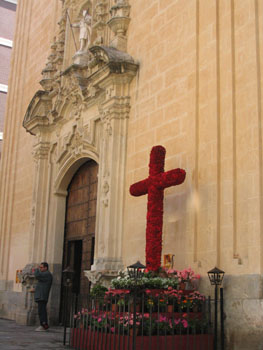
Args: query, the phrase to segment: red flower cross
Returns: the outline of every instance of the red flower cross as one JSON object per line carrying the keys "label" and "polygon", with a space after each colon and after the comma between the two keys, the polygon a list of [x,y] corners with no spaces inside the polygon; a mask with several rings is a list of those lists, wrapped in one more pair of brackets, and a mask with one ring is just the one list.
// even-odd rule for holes
{"label": "red flower cross", "polygon": [[155,271],[159,269],[161,265],[162,237],[163,211],[163,205],[164,189],[171,186],[178,185],[184,182],[186,174],[184,170],[179,168],[164,172],[165,155],[166,151],[163,146],[156,146],[151,149],[149,168],[149,177],[130,186],[130,193],[134,196],[139,196],[148,194],[147,217],[146,240],[146,265],[148,270]]}

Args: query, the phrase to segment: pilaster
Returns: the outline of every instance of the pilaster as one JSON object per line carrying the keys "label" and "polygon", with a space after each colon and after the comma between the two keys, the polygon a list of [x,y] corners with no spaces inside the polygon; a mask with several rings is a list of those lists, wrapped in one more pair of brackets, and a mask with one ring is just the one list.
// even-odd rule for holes
{"label": "pilaster", "polygon": [[30,262],[38,262],[42,261],[46,259],[46,215],[48,196],[50,184],[49,183],[49,159],[50,143],[42,138],[35,144],[33,151],[33,155],[35,163],[35,170],[32,207],[30,229],[31,242],[30,251]]}

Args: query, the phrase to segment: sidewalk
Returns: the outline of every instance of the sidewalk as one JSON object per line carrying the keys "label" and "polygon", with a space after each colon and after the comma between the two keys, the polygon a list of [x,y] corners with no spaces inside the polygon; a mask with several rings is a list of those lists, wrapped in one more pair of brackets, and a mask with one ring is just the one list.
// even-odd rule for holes
{"label": "sidewalk", "polygon": [[28,326],[18,325],[13,321],[8,320],[0,319],[0,350],[15,350],[26,349],[31,350],[42,349],[47,350],[51,349],[56,350],[69,350],[69,346],[63,346],[63,327],[57,327],[51,328],[46,332],[36,332],[34,331],[36,327]]}

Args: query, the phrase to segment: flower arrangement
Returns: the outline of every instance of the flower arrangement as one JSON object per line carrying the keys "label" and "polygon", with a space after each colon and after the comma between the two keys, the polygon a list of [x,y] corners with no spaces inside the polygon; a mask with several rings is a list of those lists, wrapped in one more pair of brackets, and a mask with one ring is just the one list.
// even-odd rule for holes
{"label": "flower arrangement", "polygon": [[180,282],[192,282],[192,281],[200,279],[200,275],[199,274],[195,274],[193,270],[190,267],[181,271],[178,270],[177,272],[177,276]]}
{"label": "flower arrangement", "polygon": [[208,328],[208,322],[206,319],[190,318],[188,313],[183,313],[178,317],[173,317],[162,314],[158,314],[157,317],[153,317],[150,313],[136,313],[135,320],[133,313],[96,312],[92,311],[88,312],[86,309],[82,309],[82,311],[75,315],[75,321],[82,324],[82,328],[100,331],[107,333],[128,335],[133,328],[135,322],[137,334],[146,336],[153,335],[171,335],[191,333],[195,334],[202,333]]}
{"label": "flower arrangement", "polygon": [[[136,281],[136,287],[142,289],[167,289],[169,288],[178,289],[180,283],[190,283],[194,289],[192,282],[200,279],[200,275],[195,273],[190,267],[184,270],[166,269],[161,268],[156,271],[151,271],[146,269],[142,277]],[[115,289],[124,289],[131,290],[134,288],[135,282],[129,275],[125,273],[121,273],[119,276],[111,281],[111,286]]]}
{"label": "flower arrangement", "polygon": [[[137,280],[136,287],[142,290],[145,289],[167,289],[168,287],[177,288],[179,283],[179,279],[177,278],[176,274],[167,274],[165,270],[159,268],[158,272],[146,271],[141,278]],[[129,276],[129,275],[125,273],[121,273],[119,276],[111,281],[111,286],[115,289],[124,289],[133,290],[135,283],[134,279]]]}
{"label": "flower arrangement", "polygon": [[168,307],[169,305],[173,306],[172,310],[168,312],[184,312],[201,311],[202,306],[205,301],[205,296],[197,291],[190,292],[189,294],[184,294],[183,290],[176,290],[169,287],[168,290],[149,290],[149,289],[145,291],[146,297],[146,308],[151,311],[156,311],[167,312],[169,308]]}

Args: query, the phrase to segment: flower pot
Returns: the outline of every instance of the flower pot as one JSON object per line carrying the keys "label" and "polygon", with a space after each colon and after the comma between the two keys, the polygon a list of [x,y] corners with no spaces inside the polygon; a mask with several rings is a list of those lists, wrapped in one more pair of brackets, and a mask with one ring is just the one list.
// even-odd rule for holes
{"label": "flower pot", "polygon": [[[133,327],[129,329],[129,334],[132,338],[133,334],[133,330],[134,332]],[[136,327],[135,332],[137,337],[138,332],[138,328]]]}
{"label": "flower pot", "polygon": [[167,308],[167,312],[172,313],[173,311],[173,305],[168,305]]}
{"label": "flower pot", "polygon": [[185,282],[181,282],[179,285],[179,289],[184,291],[186,287],[186,283]]}
{"label": "flower pot", "polygon": [[[141,308],[139,304],[136,304],[136,312],[140,312],[141,310],[140,311]],[[135,304],[131,303],[130,308],[130,312],[133,312],[134,310],[134,305]]]}

